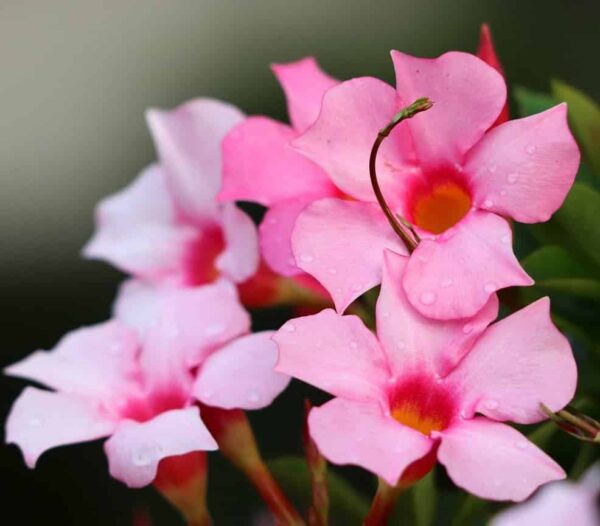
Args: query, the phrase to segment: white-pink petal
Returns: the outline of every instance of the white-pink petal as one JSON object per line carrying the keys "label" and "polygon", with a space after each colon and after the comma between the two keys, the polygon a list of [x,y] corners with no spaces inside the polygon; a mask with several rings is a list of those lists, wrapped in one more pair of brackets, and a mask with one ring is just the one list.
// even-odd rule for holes
{"label": "white-pink petal", "polygon": [[300,268],[313,276],[325,287],[332,297],[338,311],[343,312],[351,302],[368,290],[380,283],[382,272],[384,250],[388,249],[401,254],[406,253],[406,249],[385,218],[378,205],[370,203],[353,202],[331,198],[318,201],[306,207],[298,216],[292,236],[292,247],[297,264]]}
{"label": "white-pink petal", "polygon": [[533,423],[545,419],[546,415],[540,409],[540,403],[544,403],[553,411],[558,411],[568,403],[574,395],[577,381],[577,368],[569,342],[552,323],[550,316],[550,303],[548,298],[543,298],[491,326],[478,340],[471,351],[452,374],[450,378],[462,384],[464,408],[469,412],[476,411],[496,420],[508,420],[520,423]]}
{"label": "white-pink petal", "polygon": [[274,370],[278,355],[277,346],[272,340],[273,331],[265,331],[241,337],[210,355],[201,367],[194,385],[193,392],[196,398],[207,405],[228,409],[260,409],[269,405],[288,385],[290,377]]}
{"label": "white-pink petal", "polygon": [[185,409],[167,411],[146,422],[135,422],[130,420],[122,421],[113,435],[105,444],[105,451],[108,457],[110,474],[131,487],[142,487],[149,484],[154,480],[160,460],[167,457],[181,455],[194,451],[214,450],[219,447],[200,418],[198,407],[190,407]]}
{"label": "white-pink petal", "polygon": [[221,184],[221,142],[226,134],[243,119],[243,114],[234,106],[214,99],[200,98],[185,103],[171,111],[151,110],[147,111],[147,119],[161,163],[165,171],[169,188],[172,192],[177,210],[189,219],[203,220],[214,213],[215,200]]}
{"label": "white-pink petal", "polygon": [[518,431],[504,424],[479,417],[471,420],[461,420],[441,433],[441,444],[438,451],[439,461],[445,466],[449,476],[456,485],[475,495],[485,499],[521,501],[525,499],[544,483],[565,478],[565,474],[561,467]]}
{"label": "white-pink petal", "polygon": [[375,403],[363,403],[336,398],[321,406],[311,410],[308,420],[310,434],[322,454],[331,462],[342,465],[357,465],[383,478],[391,485],[395,485],[406,468],[415,461],[426,455],[431,449],[434,443],[431,439],[420,433],[395,421],[384,413],[381,407]]}
{"label": "white-pink petal", "polygon": [[453,319],[474,316],[488,301],[495,292],[506,287],[532,285],[533,281],[521,267],[512,250],[512,232],[506,220],[492,213],[483,211],[472,211],[455,226],[434,239],[423,239],[412,255],[405,271],[403,279],[404,289],[412,305],[426,317],[438,319]]}
{"label": "white-pink petal", "polygon": [[94,406],[78,396],[47,391],[31,387],[27,387],[14,403],[6,421],[6,442],[15,444],[22,450],[26,464],[31,468],[34,468],[40,455],[50,449],[59,446],[89,441],[108,436],[116,425],[115,421],[100,413]]}
{"label": "white-pink petal", "polygon": [[368,330],[357,316],[341,316],[331,309],[325,309],[317,314],[294,319],[285,323],[273,337],[279,348],[279,359],[276,370],[304,381],[334,395],[356,400],[380,400],[384,395],[383,390],[389,375],[389,370],[382,351],[374,335]]}
{"label": "white-pink petal", "polygon": [[476,205],[503,215],[511,217],[520,222],[531,223],[546,221],[560,207],[573,183],[579,164],[580,156],[578,147],[568,127],[566,104],[561,104],[542,113],[521,119],[509,121],[494,128],[469,152],[464,170],[465,174],[471,179]]}

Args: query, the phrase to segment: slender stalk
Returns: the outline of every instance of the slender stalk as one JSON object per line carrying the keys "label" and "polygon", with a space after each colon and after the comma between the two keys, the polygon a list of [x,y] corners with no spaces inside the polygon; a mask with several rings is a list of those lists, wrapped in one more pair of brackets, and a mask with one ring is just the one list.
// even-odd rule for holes
{"label": "slender stalk", "polygon": [[385,139],[398,124],[404,120],[410,118],[421,112],[430,109],[433,103],[427,98],[420,98],[410,105],[398,112],[390,122],[383,128],[379,132],[372,147],[369,162],[369,168],[370,178],[374,193],[380,206],[392,228],[402,240],[411,254],[419,243],[418,237],[413,228],[402,218],[397,218],[391,210],[384,197],[377,178],[376,165],[377,154],[382,143]]}
{"label": "slender stalk", "polygon": [[329,500],[329,496],[327,482],[327,462],[320,453],[316,445],[310,436],[308,426],[308,417],[311,407],[310,401],[305,399],[305,409],[304,444],[306,459],[311,478],[312,498],[311,504],[309,509],[308,520],[309,526],[328,526]]}
{"label": "slender stalk", "polygon": [[201,415],[204,422],[217,442],[221,453],[236,467],[242,471],[254,486],[275,517],[278,526],[304,526],[304,521],[288,500],[273,477],[260,454],[250,425],[244,412],[240,410],[226,410],[209,406],[201,405]]}
{"label": "slender stalk", "polygon": [[397,486],[391,486],[380,478],[379,481],[377,491],[371,505],[371,508],[363,523],[363,526],[384,526],[388,524],[388,520],[392,513],[397,500],[404,488]]}

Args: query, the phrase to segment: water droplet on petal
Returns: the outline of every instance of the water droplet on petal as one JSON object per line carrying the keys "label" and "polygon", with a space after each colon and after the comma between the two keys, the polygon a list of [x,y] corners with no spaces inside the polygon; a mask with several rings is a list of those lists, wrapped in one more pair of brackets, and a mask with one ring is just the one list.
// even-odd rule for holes
{"label": "water droplet on petal", "polygon": [[530,146],[527,146],[526,151],[530,155],[535,153],[536,149],[536,147],[532,145],[528,145]]}
{"label": "water droplet on petal", "polygon": [[488,208],[493,206],[493,201],[492,201],[488,199],[489,200],[485,200],[483,204],[484,204],[484,206]]}
{"label": "water droplet on petal", "polygon": [[292,323],[287,323],[285,326],[286,331],[289,332],[293,332],[296,330],[296,326]]}
{"label": "water droplet on petal", "polygon": [[133,455],[132,461],[134,465],[139,467],[148,466],[153,460],[155,456],[154,452],[151,448],[146,446],[147,447],[142,447],[135,451]]}
{"label": "water droplet on petal", "polygon": [[403,349],[407,346],[406,345],[403,341],[399,341],[398,343],[397,341],[397,345],[398,349],[402,350]]}
{"label": "water droplet on petal", "polygon": [[507,192],[505,190],[501,190],[500,193],[501,196],[506,196]]}
{"label": "water droplet on petal", "polygon": [[381,315],[385,318],[389,318],[390,314],[391,313],[387,310],[383,311]]}
{"label": "water droplet on petal", "polygon": [[223,333],[225,330],[225,326],[222,324],[215,324],[213,325],[209,325],[209,326],[205,328],[205,335],[210,336],[216,336]]}
{"label": "water droplet on petal", "polygon": [[493,410],[498,408],[499,406],[499,402],[495,400],[488,400],[484,402],[484,406],[486,409]]}
{"label": "water droplet on petal", "polygon": [[501,242],[504,244],[509,244],[511,240],[511,239],[510,235],[506,234],[501,237]]}
{"label": "water droplet on petal", "polygon": [[304,253],[300,255],[300,258],[301,262],[308,263],[313,261],[314,260],[314,256],[311,254],[308,253]]}
{"label": "water droplet on petal", "polygon": [[517,182],[518,178],[519,177],[517,173],[512,173],[507,176],[507,182],[510,184],[514,184]]}
{"label": "water droplet on petal", "polygon": [[108,349],[109,354],[115,355],[119,354],[122,350],[122,346],[120,343],[116,342],[110,345]]}
{"label": "water droplet on petal", "polygon": [[461,419],[465,419],[467,418],[467,414],[466,411],[462,410],[461,410],[459,414],[459,415]]}
{"label": "water droplet on petal", "polygon": [[491,173],[495,173],[496,171],[496,165],[491,165],[488,167],[488,171]]}
{"label": "water droplet on petal", "polygon": [[29,421],[29,425],[33,427],[40,427],[43,423],[43,419],[38,416],[34,416],[36,417],[32,417]]}
{"label": "water droplet on petal", "polygon": [[331,275],[333,275],[337,274],[337,270],[333,267],[328,269],[328,273]]}
{"label": "water droplet on petal", "polygon": [[468,334],[470,334],[473,330],[473,325],[469,323],[468,323],[463,326],[463,333]]}
{"label": "water droplet on petal", "polygon": [[351,286],[351,290],[354,292],[359,292],[362,288],[362,284],[358,283],[356,283]]}
{"label": "water droplet on petal", "polygon": [[251,403],[255,403],[259,401],[260,397],[257,391],[250,391],[248,394],[248,399]]}
{"label": "water droplet on petal", "polygon": [[484,291],[489,294],[493,293],[496,289],[497,291],[497,287],[496,283],[492,282],[489,282],[484,285]]}
{"label": "water droplet on petal", "polygon": [[391,385],[395,384],[397,380],[397,378],[393,376],[389,378],[388,379],[388,383]]}
{"label": "water droplet on petal", "polygon": [[445,288],[447,288],[453,285],[453,280],[449,278],[440,281],[440,287]]}
{"label": "water droplet on petal", "polygon": [[436,299],[436,294],[432,292],[425,292],[421,294],[420,299],[421,303],[425,305],[430,305],[434,303]]}
{"label": "water droplet on petal", "polygon": [[517,448],[522,450],[526,449],[529,445],[527,440],[521,439],[516,442],[515,445]]}
{"label": "water droplet on petal", "polygon": [[358,343],[354,340],[350,342],[350,347],[353,349],[357,349],[358,347]]}

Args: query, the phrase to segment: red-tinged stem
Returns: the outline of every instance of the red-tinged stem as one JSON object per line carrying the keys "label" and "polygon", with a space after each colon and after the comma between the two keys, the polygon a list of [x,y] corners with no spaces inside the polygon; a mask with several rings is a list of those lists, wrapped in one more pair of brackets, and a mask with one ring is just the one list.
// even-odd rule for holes
{"label": "red-tinged stem", "polygon": [[370,511],[364,521],[362,526],[384,526],[388,524],[388,520],[392,513],[397,499],[404,488],[397,486],[391,486],[381,479],[379,479],[378,489],[372,502]]}
{"label": "red-tinged stem", "polygon": [[308,426],[308,417],[311,407],[309,400],[305,400],[305,409],[304,444],[306,459],[311,478],[312,496],[312,500],[308,515],[308,520],[309,526],[328,526],[329,500],[327,481],[327,465],[326,461],[319,451],[315,443],[310,436]]}
{"label": "red-tinged stem", "polygon": [[304,522],[282,491],[264,462],[260,454],[250,425],[244,412],[240,410],[226,410],[205,405],[201,405],[201,413],[202,419],[217,442],[221,453],[236,467],[242,471],[252,483],[275,517],[278,526],[304,526]]}
{"label": "red-tinged stem", "polygon": [[420,98],[410,105],[398,112],[390,122],[383,128],[379,132],[372,147],[369,162],[369,170],[372,187],[378,202],[387,219],[395,233],[399,236],[406,246],[409,252],[412,253],[418,244],[419,240],[417,235],[407,222],[396,217],[385,200],[378,181],[376,169],[376,162],[378,151],[384,140],[398,124],[406,119],[414,117],[415,115],[432,107],[432,102],[426,98]]}

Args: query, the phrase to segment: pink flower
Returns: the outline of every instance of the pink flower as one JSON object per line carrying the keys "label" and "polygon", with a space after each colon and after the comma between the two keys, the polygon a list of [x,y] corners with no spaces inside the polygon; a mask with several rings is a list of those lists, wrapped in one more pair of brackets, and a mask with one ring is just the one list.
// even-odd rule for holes
{"label": "pink flower", "polygon": [[274,65],[272,69],[286,94],[291,125],[287,125],[263,116],[251,116],[233,128],[225,137],[223,143],[223,185],[219,197],[221,201],[245,200],[259,203],[269,208],[261,224],[259,231],[261,254],[269,266],[276,272],[284,276],[297,276],[303,273],[297,266],[291,249],[290,236],[297,216],[306,204],[323,197],[341,195],[320,167],[290,147],[290,142],[304,132],[315,120],[319,113],[323,94],[338,82],[321,71],[314,58],[308,57],[293,63]]}
{"label": "pink flower", "polygon": [[596,464],[590,468],[581,481],[577,483],[566,481],[551,484],[545,487],[534,497],[526,503],[511,508],[497,515],[490,526],[533,526],[537,525],[550,526],[571,526],[574,522],[579,526],[597,526],[600,522],[597,502],[600,491],[600,466]]}
{"label": "pink flower", "polygon": [[149,110],[147,117],[161,163],[149,167],[127,188],[101,201],[96,210],[97,230],[82,252],[87,257],[107,260],[123,271],[152,285],[194,286],[210,283],[221,275],[237,283],[244,282],[256,272],[259,261],[256,229],[250,218],[232,203],[217,204],[216,198],[221,182],[221,163],[220,144],[223,137],[232,127],[243,119],[241,112],[231,105],[211,99],[195,99],[171,111]]}
{"label": "pink flower", "polygon": [[429,470],[437,457],[457,485],[483,498],[522,500],[542,484],[565,476],[562,469],[520,433],[502,422],[508,420],[522,424],[538,422],[546,417],[539,410],[540,401],[557,411],[573,397],[576,383],[576,368],[569,344],[550,321],[548,299],[543,299],[485,329],[497,312],[497,299],[493,295],[476,316],[468,320],[436,321],[424,317],[412,307],[404,291],[398,284],[409,264],[408,258],[387,252],[381,292],[377,305],[377,337],[370,332],[356,316],[340,316],[330,308],[316,315],[290,320],[273,336],[279,348],[278,370],[314,385],[336,397],[310,413],[309,420],[310,433],[322,454],[334,463],[358,465],[382,477],[390,484],[413,482]]}
{"label": "pink flower", "polygon": [[296,220],[291,243],[298,266],[316,278],[331,293],[338,311],[343,311],[354,299],[380,282],[384,249],[403,250],[375,202],[368,171],[370,150],[378,133],[401,108],[424,96],[435,102],[432,108],[399,125],[382,144],[377,161],[378,176],[385,197],[392,209],[413,224],[422,240],[410,259],[401,282],[411,304],[426,317],[441,319],[461,318],[474,315],[499,288],[533,284],[512,253],[510,227],[505,217],[527,223],[546,221],[560,207],[574,179],[579,163],[579,151],[566,123],[566,106],[562,104],[537,115],[507,122],[490,129],[505,105],[506,91],[503,76],[475,56],[452,51],[434,59],[419,59],[393,50],[392,57],[396,72],[397,90],[376,78],[364,77],[343,82],[325,92],[318,120],[292,144],[326,171],[337,187],[355,201],[336,198],[323,199],[306,206]]}
{"label": "pink flower", "polygon": [[[257,409],[268,405],[287,385],[289,378],[272,370],[278,353],[269,332],[249,334],[250,318],[237,299],[235,288],[225,280],[212,285],[175,291],[162,296],[143,332],[139,332],[120,321],[112,321],[68,333],[52,351],[39,351],[6,369],[8,374],[34,380],[52,390],[27,387],[13,405],[6,424],[6,441],[20,446],[29,467],[34,467],[40,455],[53,447],[109,437],[105,444],[110,473],[132,487],[145,486],[154,480],[161,459],[201,450],[213,450],[218,446],[201,420],[194,400],[225,408]],[[132,308],[136,300],[130,300],[125,303]]]}

